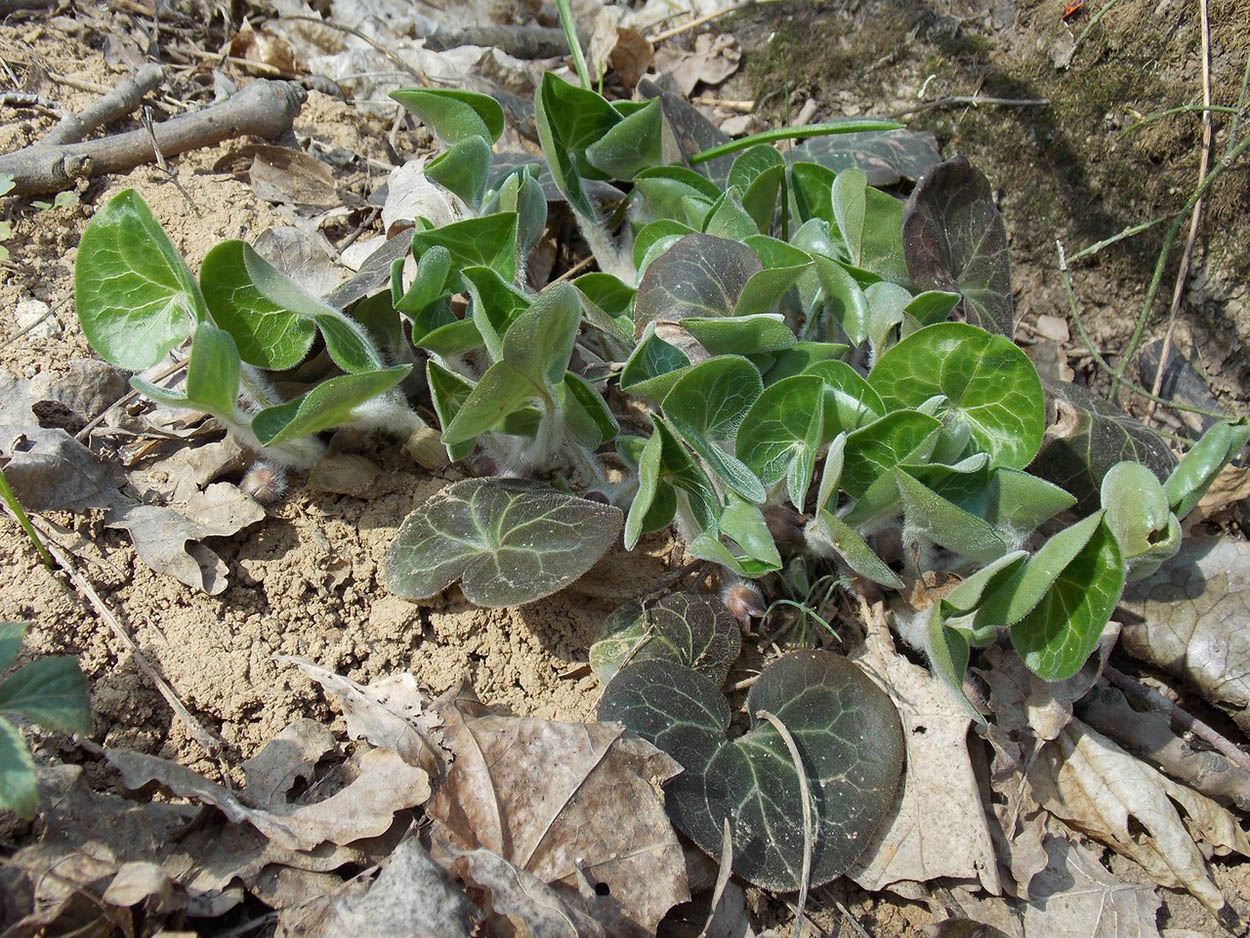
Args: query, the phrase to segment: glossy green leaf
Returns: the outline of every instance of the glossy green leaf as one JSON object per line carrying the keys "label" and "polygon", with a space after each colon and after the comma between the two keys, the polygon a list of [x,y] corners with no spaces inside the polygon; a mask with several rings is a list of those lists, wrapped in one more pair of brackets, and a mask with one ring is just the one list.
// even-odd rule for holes
{"label": "glossy green leaf", "polygon": [[655,433],[661,437],[661,477],[683,492],[696,522],[704,530],[715,530],[723,505],[720,497],[706,474],[679,439],[672,427],[664,418],[652,414]]}
{"label": "glossy green leaf", "polygon": [[958,293],[929,290],[916,295],[904,308],[904,313],[912,317],[922,326],[945,322],[962,299]]}
{"label": "glossy green leaf", "polygon": [[739,241],[758,234],[758,227],[755,221],[742,205],[737,189],[730,188],[723,193],[718,200],[714,202],[704,218],[701,230],[713,236]]}
{"label": "glossy green leaf", "polygon": [[904,463],[940,429],[941,423],[934,418],[913,410],[899,410],[890,413],[848,434],[841,483],[841,487],[853,497],[862,497],[879,478],[886,477],[893,483],[893,469]]}
{"label": "glossy green leaf", "polygon": [[1040,378],[1025,354],[1008,339],[963,323],[942,323],[919,330],[885,353],[874,367],[868,379],[889,407],[914,407],[935,396],[944,395],[951,411],[965,419],[978,446],[990,454],[992,464],[1020,469],[1028,465],[1039,450],[1045,428],[1045,415]]}
{"label": "glossy green leaf", "polygon": [[651,660],[626,667],[609,683],[599,703],[598,720],[621,723],[672,756],[686,770],[665,786],[665,805],[676,826],[710,856],[720,855],[723,823],[729,822],[733,873],[766,889],[793,892],[803,883],[804,813],[798,770],[784,739],[760,711],[770,713],[785,727],[798,750],[806,781],[813,830],[809,883],[814,889],[843,874],[867,847],[892,806],[903,767],[904,738],[897,712],[886,694],[855,665],[826,651],[805,651],[788,654],[764,670],[749,692],[745,705],[753,724],[745,734],[726,740],[732,712],[717,685],[702,675],[671,661]]}
{"label": "glossy green leaf", "polygon": [[781,558],[762,512],[758,506],[729,493],[724,507],[715,527],[697,534],[688,545],[690,555],[717,563],[745,577],[758,577],[781,569]]}
{"label": "glossy green leaf", "polygon": [[263,446],[276,445],[299,437],[333,428],[350,425],[366,416],[361,408],[402,381],[412,369],[412,365],[399,365],[377,371],[343,375],[326,380],[294,400],[262,410],[252,420],[252,431]]}
{"label": "glossy green leaf", "polygon": [[828,440],[840,433],[853,431],[878,419],[886,413],[886,407],[881,398],[865,378],[849,365],[842,361],[831,360],[811,364],[803,373],[819,377],[824,385],[824,398],[822,439]]}
{"label": "glossy green leaf", "polygon": [[1123,555],[1128,579],[1134,581],[1151,575],[1167,560],[1176,554],[1181,545],[1181,531],[1179,521],[1172,512],[1164,488],[1150,469],[1135,462],[1124,462],[1112,467],[1103,478],[1101,500],[1105,511],[1104,522],[1113,534]]}
{"label": "glossy green leaf", "polygon": [[797,460],[806,470],[807,478],[798,491],[791,493],[794,504],[801,511],[817,448],[820,444],[823,425],[823,383],[818,377],[811,375],[797,375],[768,386],[756,399],[743,419],[736,436],[736,454],[765,486],[771,486],[785,478]]}
{"label": "glossy green leaf", "polygon": [[905,259],[910,276],[921,289],[957,292],[963,297],[963,311],[969,323],[1010,338],[1014,325],[1006,228],[994,202],[989,181],[961,155],[933,167],[918,181],[906,205],[903,226]]}
{"label": "glossy green leaf", "polygon": [[678,379],[690,365],[690,359],[683,351],[655,335],[655,323],[647,323],[637,344],[623,366],[619,377],[621,389],[634,396],[656,403],[661,402]]}
{"label": "glossy green leaf", "polygon": [[406,518],[386,556],[384,567],[387,589],[408,599],[433,597],[459,579],[465,597],[476,605],[493,607],[512,606],[531,602],[564,588],[590,569],[614,542],[621,527],[621,512],[616,508],[565,494],[527,479],[467,479],[448,486],[424,501]]}
{"label": "glossy green leaf", "polygon": [[461,140],[429,162],[425,169],[425,175],[457,196],[472,209],[478,210],[487,191],[492,159],[490,143],[482,137],[473,134]]}
{"label": "glossy green leaf", "polygon": [[[394,301],[395,308],[410,316],[415,316],[446,293],[445,288],[453,261],[449,250],[441,245],[435,245],[424,251],[418,259],[416,272],[412,283],[406,291]],[[414,335],[414,339],[420,340],[421,336]],[[397,262],[402,270],[402,260]]]}
{"label": "glossy green leaf", "polygon": [[127,188],[97,210],[83,233],[75,263],[75,308],[87,340],[100,356],[116,366],[140,371],[155,364],[189,335],[192,324],[207,318],[207,307],[196,280],[142,198],[133,190]]}
{"label": "glossy green leaf", "polygon": [[1058,681],[1070,677],[1079,670],[1096,646],[1099,638],[1119,600],[1125,584],[1124,560],[1114,535],[1105,523],[1100,523],[1085,546],[1064,568],[1040,602],[1011,629],[1012,644],[1030,669],[1045,680]]}
{"label": "glossy green leaf", "polygon": [[532,298],[488,267],[474,266],[461,269],[462,287],[469,296],[470,305],[469,314],[492,360],[497,361],[503,357],[503,336],[512,324],[531,304]]}
{"label": "glossy green leaf", "polygon": [[689,369],[675,383],[663,401],[664,415],[685,442],[712,467],[725,483],[749,500],[758,503],[764,500],[765,492],[758,479],[741,462],[718,444],[728,444],[733,440],[745,415],[764,387],[759,373],[748,360],[735,356],[721,356],[708,359]]}
{"label": "glossy green leaf", "polygon": [[774,352],[764,374],[765,385],[774,383],[784,378],[803,373],[816,364],[839,359],[849,350],[847,345],[840,343],[802,341],[793,343]]}
{"label": "glossy green leaf", "polygon": [[13,713],[49,729],[67,733],[87,733],[91,730],[90,707],[86,680],[73,656],[44,656],[25,664],[0,684],[0,712]]}
{"label": "glossy green leaf", "polygon": [[444,288],[449,292],[459,289],[458,272],[467,267],[484,266],[492,269],[508,282],[515,281],[517,270],[517,215],[514,211],[500,213],[467,219],[413,234],[412,246],[414,255],[419,258],[432,247],[441,246],[450,251],[452,262]]}
{"label": "glossy green leaf", "polygon": [[202,406],[206,412],[233,416],[237,410],[238,389],[240,374],[240,356],[231,334],[206,322],[201,322],[193,339],[185,386],[188,400],[194,406]]}
{"label": "glossy green leaf", "polygon": [[826,451],[815,508],[817,514],[822,510],[836,512],[836,495],[839,485],[844,461],[846,434],[841,432],[830,443]]}
{"label": "glossy green leaf", "polygon": [[693,233],[683,237],[648,267],[639,285],[634,308],[635,334],[640,336],[646,324],[658,320],[674,321],[698,316],[727,316],[733,314],[739,296],[750,278],[763,268],[756,253],[744,244],[701,233]]}
{"label": "glossy green leaf", "polygon": [[777,310],[784,295],[812,265],[812,258],[804,252],[794,248],[782,241],[763,235],[755,234],[744,240],[759,257],[764,269],[752,275],[742,290],[735,305],[735,315],[746,315],[758,312],[772,312]]}
{"label": "glossy green leaf", "polygon": [[659,101],[653,100],[622,119],[584,149],[586,158],[593,166],[613,179],[630,180],[640,171],[662,162],[662,115]]}
{"label": "glossy green leaf", "polygon": [[390,96],[414,114],[435,136],[443,146],[453,145],[469,137],[478,137],[492,145],[501,136],[504,126],[503,109],[495,99],[487,95],[465,90],[451,89],[422,88],[393,91]]}
{"label": "glossy green leaf", "polygon": [[623,119],[602,97],[593,92],[570,85],[548,71],[543,77],[535,96],[535,123],[542,149],[548,160],[548,168],[557,187],[577,214],[594,219],[597,214],[583,186],[578,164],[579,154]]}
{"label": "glossy green leaf", "polygon": [[706,593],[676,592],[649,602],[630,601],[617,607],[602,623],[596,640],[589,649],[589,662],[597,677],[606,685],[623,667],[649,660],[668,660],[700,673],[718,687],[723,684],[741,649],[740,627],[718,598]]}
{"label": "glossy green leaf", "polygon": [[817,254],[813,259],[823,294],[826,313],[854,343],[859,344],[868,340],[870,333],[870,311],[867,300],[861,287],[843,265]]}
{"label": "glossy green leaf", "polygon": [[1184,518],[1196,506],[1219,473],[1228,462],[1237,457],[1250,439],[1250,420],[1243,418],[1234,422],[1222,422],[1212,425],[1184,457],[1168,477],[1164,487],[1171,509],[1179,518]]}
{"label": "glossy green leaf", "polygon": [[796,162],[790,168],[790,189],[795,205],[799,222],[805,223],[813,219],[818,219],[830,224],[836,224],[832,203],[832,186],[836,174],[826,167],[808,162]]}

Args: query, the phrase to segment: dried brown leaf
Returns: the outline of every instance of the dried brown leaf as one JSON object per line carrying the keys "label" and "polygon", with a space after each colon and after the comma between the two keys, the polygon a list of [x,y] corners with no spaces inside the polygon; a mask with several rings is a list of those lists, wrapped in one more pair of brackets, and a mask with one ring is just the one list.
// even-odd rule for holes
{"label": "dried brown leaf", "polygon": [[998,895],[1001,890],[996,861],[979,790],[969,757],[966,739],[971,720],[949,690],[931,674],[894,652],[873,647],[859,663],[890,694],[902,719],[907,746],[907,763],[900,802],[848,876],[863,888],[873,892],[903,882],[923,882],[940,877],[978,881],[987,892]]}
{"label": "dried brown leaf", "polygon": [[1062,837],[1048,836],[1045,845],[1049,864],[1030,883],[1030,900],[1022,911],[1027,938],[1157,938],[1156,913],[1162,902],[1150,886],[1124,883],[1108,872],[1089,851]]}
{"label": "dried brown leaf", "polygon": [[209,781],[181,765],[152,756],[120,750],[105,750],[106,758],[121,771],[126,787],[136,791],[154,782],[176,794],[217,808],[235,823],[247,822],[278,845],[295,850],[311,850],[324,843],[347,844],[384,834],[393,825],[395,813],[422,804],[429,796],[428,776],[421,769],[408,765],[395,751],[378,749],[363,752],[357,761],[355,778],[325,800],[310,804],[275,804],[271,811],[250,808],[224,788]]}
{"label": "dried brown leaf", "polygon": [[257,197],[270,202],[320,208],[329,208],[339,205],[341,201],[336,192],[334,177],[329,166],[303,151],[269,144],[255,144],[244,148],[253,158],[247,175]]}
{"label": "dried brown leaf", "polygon": [[1161,886],[1185,888],[1214,912],[1219,912],[1226,902],[1207,871],[1205,853],[1250,855],[1250,843],[1232,815],[1213,801],[1166,778],[1075,718],[1054,741],[1045,745],[1028,773],[1038,802],[1069,825],[1135,861]]}
{"label": "dried brown leaf", "polygon": [[1132,615],[1123,616],[1122,645],[1129,653],[1193,684],[1209,702],[1231,711],[1241,731],[1250,733],[1250,630],[1245,627],[1250,618],[1250,543],[1232,538],[1192,538],[1184,540],[1179,552],[1155,574],[1127,588],[1120,606]]}
{"label": "dried brown leaf", "polygon": [[469,850],[484,846],[545,883],[577,890],[584,872],[598,893],[607,889],[613,903],[640,934],[651,934],[670,907],[689,898],[682,850],[664,810],[659,786],[681,770],[671,758],[640,739],[624,735],[622,728],[601,724],[568,724],[535,719],[487,715],[465,721],[449,708],[443,743],[456,757],[442,786],[425,810],[440,821],[448,841]]}

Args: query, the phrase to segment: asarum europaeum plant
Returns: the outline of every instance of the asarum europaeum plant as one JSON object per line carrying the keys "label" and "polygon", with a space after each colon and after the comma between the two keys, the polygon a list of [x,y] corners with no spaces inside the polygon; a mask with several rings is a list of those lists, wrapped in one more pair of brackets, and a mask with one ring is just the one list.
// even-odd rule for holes
{"label": "asarum europaeum plant", "polygon": [[[1076,386],[1046,384],[1015,343],[1005,229],[984,176],[960,157],[930,168],[905,202],[870,186],[864,171],[789,159],[770,144],[776,131],[695,153],[677,143],[700,135],[673,125],[667,101],[612,101],[547,74],[534,104],[543,158],[496,160],[504,113],[493,98],[465,91],[417,89],[393,95],[429,127],[444,149],[424,167],[459,219],[439,226],[418,219],[409,250],[391,263],[389,287],[341,308],[306,292],[237,240],[213,248],[195,279],[137,195],[125,191],[99,210],[83,237],[76,268],[78,316],[95,350],[119,367],[146,369],[193,334],[183,391],[134,383],[157,402],[211,413],[259,453],[299,466],[317,459],[323,430],[356,425],[396,433],[424,463],[465,460],[496,473],[451,484],[407,517],[387,557],[385,581],[399,595],[429,598],[459,580],[469,601],[496,606],[526,603],[558,590],[592,567],[622,532],[625,547],[672,525],[690,553],[749,581],[781,570],[786,556],[816,557],[885,591],[894,619],[960,699],[970,652],[1006,631],[1029,668],[1051,682],[1073,675],[1090,655],[1128,580],[1147,574],[1178,549],[1181,519],[1250,436],[1247,421],[1215,425],[1178,465],[1158,436]],[[827,881],[850,865],[888,809],[903,764],[901,730],[890,700],[855,668],[825,652],[791,654],[763,673],[748,702],[755,725],[745,737],[726,739],[730,713],[719,687],[737,648],[736,626],[704,596],[614,614],[591,658],[607,682],[599,717],[622,720],[682,762],[673,820],[706,851],[718,852],[722,818],[733,818],[736,872],[776,889]],[[548,231],[548,209],[564,204],[600,269],[538,290],[529,275],[531,252]],[[804,135],[892,129],[888,122],[855,120],[801,129]],[[944,592],[907,589],[934,571],[959,585]],[[1047,398],[1064,408],[1064,434],[1047,438]],[[779,831],[765,852],[750,849],[750,831]],[[870,737],[881,742],[871,753],[844,741]],[[321,371],[305,362],[319,339]],[[795,742],[812,785],[801,785]],[[401,382],[422,364],[425,382]]]}

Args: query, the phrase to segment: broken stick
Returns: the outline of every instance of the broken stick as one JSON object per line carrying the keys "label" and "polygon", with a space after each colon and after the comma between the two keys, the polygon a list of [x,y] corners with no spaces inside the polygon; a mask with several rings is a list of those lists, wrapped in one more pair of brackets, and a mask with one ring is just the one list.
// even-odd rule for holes
{"label": "broken stick", "polygon": [[[155,125],[153,131],[159,151],[167,157],[234,138],[253,135],[272,140],[288,133],[306,97],[304,89],[293,82],[257,80],[229,99]],[[53,192],[71,187],[76,179],[126,171],[157,159],[151,137],[145,128],[88,142],[60,145],[37,144],[0,157],[0,174],[8,174],[14,181],[14,194],[23,195]]]}
{"label": "broken stick", "polygon": [[145,95],[159,85],[165,75],[162,66],[155,64],[148,64],[87,107],[80,114],[66,113],[58,125],[39,142],[39,146],[56,146],[80,142],[91,131],[121,117],[128,115],[139,105]]}

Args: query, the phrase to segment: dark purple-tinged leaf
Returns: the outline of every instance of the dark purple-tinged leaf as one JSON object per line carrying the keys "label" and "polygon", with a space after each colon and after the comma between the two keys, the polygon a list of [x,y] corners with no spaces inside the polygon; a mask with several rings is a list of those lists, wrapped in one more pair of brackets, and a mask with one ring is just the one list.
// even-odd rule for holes
{"label": "dark purple-tinged leaf", "polygon": [[1052,420],[1041,450],[1029,468],[1030,472],[1061,487],[1077,498],[1077,509],[1086,512],[1098,509],[1102,478],[1115,463],[1127,460],[1140,462],[1152,470],[1161,481],[1166,480],[1176,465],[1176,460],[1162,439],[1138,420],[1124,413],[1086,388],[1070,383],[1043,378],[1043,386]]}
{"label": "dark purple-tinged leaf", "polygon": [[671,248],[649,266],[639,285],[634,308],[635,335],[640,337],[647,323],[659,320],[674,321],[690,317],[732,315],[743,289],[752,276],[762,270],[762,265],[754,250],[742,243],[701,233],[693,233],[683,237]]}
{"label": "dark purple-tinged leaf", "polygon": [[942,160],[936,138],[931,132],[898,129],[884,132],[860,133],[811,138],[792,148],[785,156],[790,161],[807,161],[826,167],[836,173],[854,165],[866,173],[869,186],[892,186],[901,179],[915,180]]}
{"label": "dark purple-tinged leaf", "polygon": [[432,597],[460,578],[465,598],[481,606],[501,607],[529,603],[564,588],[586,572],[607,551],[621,529],[622,515],[616,508],[566,494],[529,480],[486,478],[456,482],[427,499],[405,520],[385,559],[385,577],[388,588],[398,595],[413,599]]}
{"label": "dark purple-tinged leaf", "polygon": [[992,197],[989,181],[961,155],[935,166],[919,180],[904,209],[903,234],[904,253],[911,278],[921,289],[961,293],[964,316],[971,324],[1011,337],[1014,325],[1006,228]]}
{"label": "dark purple-tinged leaf", "polygon": [[687,770],[666,786],[666,806],[676,826],[709,855],[719,856],[724,821],[730,822],[734,872],[755,885],[779,891],[795,891],[803,884],[804,814],[799,776],[784,737],[760,712],[770,712],[790,733],[805,771],[813,829],[810,885],[817,888],[838,876],[861,854],[891,808],[903,766],[904,742],[898,713],[885,693],[855,665],[827,651],[790,653],[763,671],[746,700],[753,728],[731,741],[725,738],[732,712],[718,687],[704,676],[672,661],[651,660],[623,668],[606,688],[598,710],[599,720],[620,722],[672,756]]}
{"label": "dark purple-tinged leaf", "polygon": [[652,602],[630,601],[616,608],[600,626],[599,637],[589,650],[589,661],[597,676],[605,683],[611,680],[622,666],[654,659],[670,660],[703,674],[717,686],[722,686],[741,648],[740,627],[719,599],[706,593],[679,592],[666,595]]}

